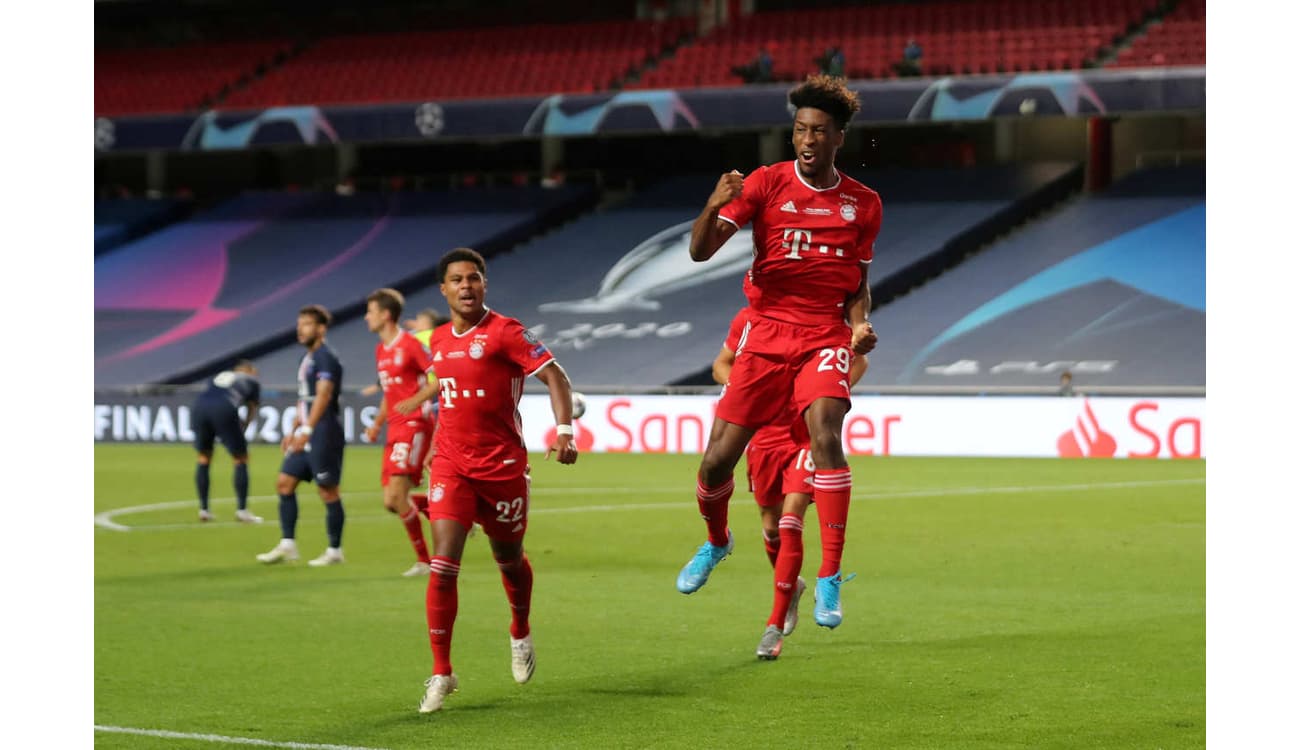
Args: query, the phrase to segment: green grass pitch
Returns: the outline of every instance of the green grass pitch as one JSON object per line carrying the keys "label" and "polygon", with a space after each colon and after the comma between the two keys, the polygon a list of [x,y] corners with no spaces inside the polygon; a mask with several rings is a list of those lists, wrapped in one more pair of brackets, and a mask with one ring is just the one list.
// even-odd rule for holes
{"label": "green grass pitch", "polygon": [[[383,511],[378,492],[379,449],[349,447],[344,470],[346,566],[260,566],[253,556],[272,547],[279,536],[273,490],[278,454],[271,446],[253,449],[252,509],[267,519],[260,527],[233,524],[229,460],[218,452],[211,477],[217,523],[197,523],[192,452],[185,446],[100,446],[95,449],[95,512],[130,531],[95,527],[95,725],[182,733],[175,738],[95,731],[97,748],[215,748],[195,734],[251,741],[379,748],[671,748],[728,747],[855,748],[1194,748],[1206,744],[1205,463],[1197,461],[858,458],[843,570],[859,576],[843,588],[844,624],[832,632],[814,625],[811,594],[804,599],[801,622],[777,661],[761,662],[754,654],[771,602],[771,573],[741,465],[730,514],[738,545],[701,591],[685,597],[673,588],[677,572],[705,537],[692,497],[698,456],[592,454],[568,468],[533,457],[534,493],[526,547],[536,570],[532,620],[539,666],[531,684],[516,686],[509,673],[508,607],[484,537],[471,538],[463,563],[453,657],[461,688],[438,714],[415,712],[431,663],[424,617],[425,581],[400,577],[413,558],[400,524]],[[305,561],[325,548],[323,514],[313,486],[300,486],[299,544]],[[811,580],[820,558],[814,523],[808,523],[804,575]]]}

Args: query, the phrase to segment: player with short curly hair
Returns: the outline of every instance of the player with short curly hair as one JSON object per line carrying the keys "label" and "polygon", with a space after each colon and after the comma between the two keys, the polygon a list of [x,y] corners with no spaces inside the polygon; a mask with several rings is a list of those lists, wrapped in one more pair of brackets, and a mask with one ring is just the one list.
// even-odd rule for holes
{"label": "player with short curly hair", "polygon": [[830,115],[841,132],[845,131],[853,117],[860,109],[860,104],[857,94],[848,88],[843,78],[838,78],[823,74],[810,76],[801,84],[789,92],[788,101],[796,110],[808,108],[819,110]]}
{"label": "player with short curly hair", "polygon": [[814,465],[813,492],[822,529],[822,562],[818,577],[814,615],[819,625],[832,628],[841,624],[840,569],[852,480],[841,442],[843,420],[850,407],[850,366],[855,354],[865,354],[875,346],[877,336],[866,318],[872,306],[867,273],[881,221],[881,200],[874,191],[836,170],[834,160],[860,102],[841,79],[816,74],[788,93],[794,111],[792,133],[795,160],[760,167],[746,177],[735,171],[722,175],[692,229],[690,256],[697,262],[707,261],[743,225],[753,222],[754,259],[744,282],[751,315],[738,340],[734,365],[719,405],[697,479],[697,504],[708,528],[708,539],[678,575],[677,588],[687,595],[699,589],[735,544],[726,521],[734,469],[755,431],[777,420],[785,404],[793,403],[798,417],[794,429],[807,435]]}

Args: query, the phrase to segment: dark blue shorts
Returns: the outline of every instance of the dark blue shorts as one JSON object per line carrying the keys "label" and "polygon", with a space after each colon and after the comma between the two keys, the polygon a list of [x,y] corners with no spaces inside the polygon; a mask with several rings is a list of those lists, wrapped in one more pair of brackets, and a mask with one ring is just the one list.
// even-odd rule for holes
{"label": "dark blue shorts", "polygon": [[199,452],[210,454],[214,446],[214,439],[219,439],[232,456],[247,456],[248,448],[241,420],[235,407],[226,400],[214,401],[201,400],[193,406],[191,422],[194,435],[194,447]]}
{"label": "dark blue shorts", "polygon": [[280,472],[304,481],[314,481],[318,486],[331,487],[340,485],[345,440],[342,426],[340,422],[327,419],[322,419],[311,436],[305,450],[286,455],[280,468]]}

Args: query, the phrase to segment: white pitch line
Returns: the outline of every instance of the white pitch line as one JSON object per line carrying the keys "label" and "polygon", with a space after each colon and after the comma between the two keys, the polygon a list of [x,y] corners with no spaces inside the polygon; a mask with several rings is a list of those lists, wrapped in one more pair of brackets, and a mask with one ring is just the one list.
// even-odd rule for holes
{"label": "white pitch line", "polygon": [[95,724],[94,729],[99,732],[126,734],[172,739],[191,740],[279,748],[289,748],[295,750],[384,750],[381,748],[373,748],[345,745],[273,741],[253,738],[237,737],[210,734],[177,732],[166,730],[157,730],[101,725]]}
{"label": "white pitch line", "polygon": [[[986,487],[963,487],[937,488],[891,492],[875,492],[852,495],[853,500],[877,500],[1038,492],[1062,492],[1089,491],[1198,484],[1205,484],[1205,477],[1178,479],[1098,483]],[[113,517],[151,511],[180,509],[193,507],[197,500],[191,499],[135,506],[105,511],[95,515],[95,525],[114,531],[191,529],[201,527],[196,523],[151,525],[143,527],[132,527],[114,522]],[[530,509],[529,515],[595,512],[612,512],[628,510],[652,510],[688,507],[695,507],[695,502],[684,501],[663,503],[603,504],[571,507]],[[533,490],[532,495],[558,495],[584,493],[623,494],[673,494],[684,493],[681,487],[642,488],[638,489],[624,488],[570,487]],[[208,522],[201,526],[234,526],[243,524],[232,522]],[[348,493],[352,497],[378,497],[378,492]],[[249,500],[270,500],[277,496],[250,496]],[[227,502],[234,498],[218,498],[213,501]],[[374,520],[363,517],[353,521]],[[387,516],[374,516],[378,520]]]}

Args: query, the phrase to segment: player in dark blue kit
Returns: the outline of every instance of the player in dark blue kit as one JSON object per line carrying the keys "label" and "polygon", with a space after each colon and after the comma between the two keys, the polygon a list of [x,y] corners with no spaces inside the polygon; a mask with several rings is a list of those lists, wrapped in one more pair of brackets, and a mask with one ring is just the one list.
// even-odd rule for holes
{"label": "player in dark blue kit", "polygon": [[298,510],[296,487],[300,481],[315,481],[326,510],[326,523],[329,546],[321,556],[310,561],[309,565],[316,567],[343,563],[341,540],[345,517],[343,505],[339,492],[345,438],[340,414],[339,397],[342,387],[343,368],[335,352],[324,340],[332,315],[321,305],[309,305],[300,310],[297,321],[297,339],[308,350],[299,367],[298,374],[299,399],[295,429],[284,437],[282,445],[285,455],[277,481],[282,538],[277,546],[268,552],[257,555],[258,561],[269,564],[297,560],[299,556],[295,539]]}
{"label": "player in dark blue kit", "polygon": [[[200,507],[199,520],[205,522],[213,520],[214,516],[209,509],[209,471],[215,440],[219,438],[234,462],[234,485],[237,501],[236,520],[246,523],[261,523],[262,519],[247,510],[249,478],[248,473],[248,450],[245,431],[255,415],[260,398],[260,387],[255,366],[249,360],[239,360],[231,370],[221,372],[210,381],[207,389],[199,395],[192,407],[192,420],[197,461],[195,480]],[[241,419],[237,410],[242,406],[247,407],[247,416]]]}

